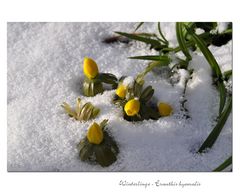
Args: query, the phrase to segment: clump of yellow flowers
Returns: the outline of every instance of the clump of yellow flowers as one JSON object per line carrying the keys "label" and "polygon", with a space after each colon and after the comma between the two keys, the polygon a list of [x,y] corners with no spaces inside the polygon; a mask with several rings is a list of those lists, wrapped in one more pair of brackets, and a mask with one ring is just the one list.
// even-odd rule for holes
{"label": "clump of yellow flowers", "polygon": [[116,76],[110,73],[99,73],[98,65],[97,64],[93,59],[86,57],[85,56],[83,63],[83,70],[85,77],[83,84],[83,94],[86,96],[94,96],[100,93],[103,93],[104,89],[103,84],[104,83],[112,85],[112,88],[116,88],[117,84],[117,80]]}
{"label": "clump of yellow flowers", "polygon": [[[123,115],[124,119],[128,121],[140,121],[152,119],[156,120],[162,117],[171,115],[173,111],[172,107],[167,103],[161,102],[157,105],[153,98],[154,90],[151,85],[144,87],[144,75],[140,74],[135,79],[130,77],[122,77],[118,80],[113,74],[107,73],[100,73],[97,63],[92,58],[85,57],[83,63],[83,72],[85,76],[83,84],[83,94],[86,96],[94,96],[99,93],[103,93],[104,90],[103,83],[112,85],[112,89],[116,89],[113,101],[116,105],[122,107]],[[111,166],[117,159],[117,154],[120,152],[117,144],[113,137],[107,131],[106,127],[108,120],[104,119],[100,124],[93,122],[89,127],[85,136],[78,145],[80,159],[83,161],[87,161],[91,163],[97,163],[103,167]],[[100,113],[100,109],[97,108],[89,102],[82,105],[80,98],[77,98],[76,106],[74,110],[70,105],[65,102],[62,105],[68,115],[79,121],[87,121],[96,117]]]}
{"label": "clump of yellow flowers", "polygon": [[157,103],[152,99],[154,92],[154,90],[151,85],[144,88],[144,80],[141,76],[137,76],[137,78],[133,80],[133,84],[129,85],[124,84],[125,78],[127,78],[128,77],[123,77],[119,82],[118,88],[116,89],[115,94],[113,101],[116,105],[121,106],[123,109],[124,119],[128,120],[129,121],[139,121],[151,119],[156,120],[160,118],[161,117],[168,116],[172,114],[172,108],[169,104],[163,103],[161,102],[158,106]]}
{"label": "clump of yellow flowers", "polygon": [[119,149],[117,144],[112,136],[109,135],[105,128],[107,124],[108,120],[105,119],[99,124],[95,122],[88,129],[86,137],[83,138],[78,145],[79,153],[79,155],[82,161],[95,162],[99,163],[102,167],[106,167],[109,166],[117,160],[117,154],[119,153]]}

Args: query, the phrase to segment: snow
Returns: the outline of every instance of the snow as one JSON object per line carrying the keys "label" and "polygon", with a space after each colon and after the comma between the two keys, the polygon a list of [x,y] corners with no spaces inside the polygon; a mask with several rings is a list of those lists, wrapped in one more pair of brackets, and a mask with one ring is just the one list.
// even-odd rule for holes
{"label": "snow", "polygon": [[227,27],[228,23],[224,22],[218,22],[218,26],[217,29],[219,32],[219,33],[223,32],[226,28],[227,30]]}
{"label": "snow", "polygon": [[[168,103],[173,106],[174,112],[173,116],[161,118],[156,121],[152,120],[140,122],[128,122],[123,119],[121,109],[111,103],[115,90],[107,91],[94,97],[83,97],[81,90],[83,78],[82,64],[84,57],[91,57],[97,62],[100,72],[113,73],[118,77],[129,76],[124,82],[124,84],[132,83],[132,79],[146,67],[147,61],[134,60],[126,59],[131,56],[150,54],[156,54],[155,50],[149,50],[147,45],[138,42],[107,44],[101,43],[104,38],[113,35],[113,31],[133,32],[135,23],[8,23],[8,121],[8,171],[210,171],[215,168],[232,154],[232,114],[229,118],[219,138],[211,150],[201,155],[195,153],[213,128],[218,112],[219,97],[218,92],[212,84],[210,67],[201,53],[192,53],[193,59],[189,66],[194,69],[193,77],[189,81],[186,93],[186,106],[189,111],[190,119],[185,119],[180,109],[180,100],[183,92],[185,79],[190,75],[183,70],[179,70],[180,80],[176,85],[172,86],[166,78],[149,72],[145,79],[145,85],[152,85],[155,90],[154,96],[155,100]],[[76,146],[86,134],[88,128],[94,121],[100,122],[104,119],[109,119],[108,128],[119,145],[120,151],[117,161],[109,167],[103,168],[98,165],[93,165],[80,161]],[[68,117],[60,106],[65,101],[73,106],[80,95],[84,103],[89,101],[101,109],[100,115],[94,120],[83,123]],[[221,47],[209,47],[221,66],[222,71],[232,69],[232,41]],[[174,23],[161,23],[163,32],[170,41],[171,46],[177,45]],[[146,23],[138,31],[157,32],[157,23]]]}
{"label": "snow", "polygon": [[127,87],[130,86],[128,87],[133,87],[134,81],[134,77],[129,76],[127,77],[123,80],[123,85]]}

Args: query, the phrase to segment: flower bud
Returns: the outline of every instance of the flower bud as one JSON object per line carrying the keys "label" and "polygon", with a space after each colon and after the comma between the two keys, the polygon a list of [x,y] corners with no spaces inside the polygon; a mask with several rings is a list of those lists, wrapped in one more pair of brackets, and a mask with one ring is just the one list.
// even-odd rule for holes
{"label": "flower bud", "polygon": [[116,95],[117,95],[122,99],[124,99],[126,95],[127,91],[126,87],[122,84],[120,84],[116,90]]}
{"label": "flower bud", "polygon": [[158,108],[158,109],[160,116],[170,116],[171,115],[173,110],[171,106],[169,104],[165,103],[159,103]]}
{"label": "flower bud", "polygon": [[129,116],[133,116],[137,114],[138,114],[138,113],[140,109],[140,103],[138,99],[132,99],[128,101],[125,105],[124,109],[127,115]]}
{"label": "flower bud", "polygon": [[103,133],[102,129],[98,124],[94,122],[90,127],[88,130],[87,134],[87,138],[90,143],[95,144],[100,144],[102,142],[103,138]]}
{"label": "flower bud", "polygon": [[90,79],[91,79],[95,78],[98,74],[98,67],[95,61],[90,58],[86,58],[88,57],[84,58],[83,69],[85,75]]}

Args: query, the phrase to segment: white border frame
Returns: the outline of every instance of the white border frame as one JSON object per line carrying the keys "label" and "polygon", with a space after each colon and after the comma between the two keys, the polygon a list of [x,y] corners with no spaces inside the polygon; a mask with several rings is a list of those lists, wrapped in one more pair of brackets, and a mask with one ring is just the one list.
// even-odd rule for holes
{"label": "white border frame", "polygon": [[[1,111],[0,118],[1,125],[0,130],[0,190],[5,191],[43,192],[44,191],[79,191],[83,190],[96,191],[102,190],[109,191],[179,191],[178,187],[150,187],[146,189],[143,187],[123,187],[118,184],[122,180],[139,182],[138,181],[153,183],[158,180],[165,182],[177,181],[188,182],[193,182],[197,181],[201,183],[201,187],[184,187],[181,191],[208,191],[212,190],[229,191],[235,191],[240,188],[237,181],[240,177],[240,166],[239,149],[240,143],[239,134],[240,130],[239,123],[239,97],[240,99],[238,82],[240,82],[240,54],[238,53],[240,49],[240,23],[239,16],[237,1],[210,1],[204,0],[196,1],[190,0],[162,2],[158,0],[138,1],[123,0],[119,1],[107,0],[90,0],[83,2],[71,0],[42,0],[37,2],[32,0],[8,0],[0,4],[0,84],[0,107]],[[7,170],[7,48],[7,22],[16,21],[30,21],[34,22],[43,21],[79,21],[111,21],[115,22],[120,21],[191,21],[233,21],[233,27],[233,97],[233,172],[229,173],[129,173],[44,173],[8,173]]]}

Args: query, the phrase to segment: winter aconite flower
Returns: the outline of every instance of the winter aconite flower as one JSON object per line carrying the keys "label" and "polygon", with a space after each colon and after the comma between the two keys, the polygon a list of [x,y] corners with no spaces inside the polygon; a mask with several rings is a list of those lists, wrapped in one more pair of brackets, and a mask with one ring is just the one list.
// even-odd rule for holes
{"label": "winter aconite flower", "polygon": [[102,129],[98,124],[94,122],[90,127],[88,130],[87,135],[88,141],[93,144],[100,144],[102,142],[103,138],[103,133]]}
{"label": "winter aconite flower", "polygon": [[84,58],[83,69],[84,73],[89,79],[93,79],[97,76],[99,72],[98,71],[98,67],[96,63],[93,59],[89,58],[85,57],[87,58]]}
{"label": "winter aconite flower", "polygon": [[117,77],[114,75],[110,73],[100,73],[98,69],[98,67],[96,63],[93,59],[86,57],[85,56],[83,63],[83,71],[86,77],[85,78],[83,84],[83,93],[84,95],[89,97],[94,96],[100,93],[103,93],[104,91],[103,83],[112,85],[112,89],[116,89],[117,85]]}
{"label": "winter aconite flower", "polygon": [[159,103],[158,108],[158,109],[160,116],[170,116],[171,115],[173,110],[171,106],[169,104],[165,103]]}
{"label": "winter aconite flower", "polygon": [[79,156],[82,161],[93,162],[97,163],[103,167],[107,167],[114,163],[117,159],[117,155],[119,151],[118,145],[114,139],[106,128],[108,120],[104,119],[101,123],[98,124],[94,122],[90,127],[88,131],[86,136],[83,138],[81,140],[77,146],[79,150]]}
{"label": "winter aconite flower", "polygon": [[116,95],[117,95],[122,99],[124,99],[126,96],[127,90],[126,86],[125,86],[122,84],[120,84],[116,90]]}
{"label": "winter aconite flower", "polygon": [[128,116],[133,116],[137,115],[140,109],[140,103],[138,99],[132,99],[128,101],[124,107],[124,110]]}

